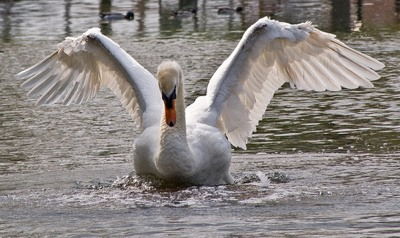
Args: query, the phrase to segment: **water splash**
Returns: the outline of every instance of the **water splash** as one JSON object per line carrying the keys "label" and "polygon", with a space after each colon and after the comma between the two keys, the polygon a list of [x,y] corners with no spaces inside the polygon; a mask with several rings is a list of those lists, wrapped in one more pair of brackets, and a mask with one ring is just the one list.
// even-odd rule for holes
{"label": "water splash", "polygon": [[269,187],[270,185],[270,181],[268,177],[262,172],[261,171],[257,171],[256,174],[258,177],[260,181],[259,184],[259,186],[264,187]]}

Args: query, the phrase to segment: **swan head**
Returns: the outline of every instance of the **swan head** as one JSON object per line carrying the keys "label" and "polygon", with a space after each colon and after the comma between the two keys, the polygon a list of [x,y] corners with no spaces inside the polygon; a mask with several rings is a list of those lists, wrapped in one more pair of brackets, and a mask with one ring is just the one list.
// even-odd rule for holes
{"label": "swan head", "polygon": [[174,61],[165,61],[160,64],[157,71],[156,78],[157,76],[159,86],[164,104],[165,114],[165,121],[168,126],[173,127],[176,123],[176,94],[181,82],[182,78],[182,70],[178,63]]}

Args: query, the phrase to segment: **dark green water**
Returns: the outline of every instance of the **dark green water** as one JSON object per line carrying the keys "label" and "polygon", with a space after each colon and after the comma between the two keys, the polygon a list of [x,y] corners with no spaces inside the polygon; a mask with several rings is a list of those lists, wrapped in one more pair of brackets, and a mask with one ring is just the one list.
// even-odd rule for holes
{"label": "dark green water", "polygon": [[[194,1],[112,1],[88,1],[48,0],[44,1],[0,1],[0,236],[32,237],[55,236],[98,236],[215,237],[283,237],[395,237],[400,235],[400,28],[396,11],[399,5],[396,1],[380,1],[379,6],[372,1],[319,1],[315,0],[275,1],[198,1],[197,6],[199,10],[196,18],[173,19],[171,12],[181,6],[190,6]],[[68,36],[79,35],[90,27],[96,26],[118,43],[153,73],[162,60],[175,59],[182,65],[187,79],[187,102],[192,102],[198,95],[202,95],[212,74],[233,49],[247,27],[264,15],[292,23],[310,20],[323,30],[332,32],[349,45],[382,61],[387,67],[379,72],[382,78],[374,83],[376,88],[315,93],[294,90],[284,87],[276,94],[246,151],[234,150],[232,170],[237,185],[213,187],[193,187],[185,189],[158,189],[128,176],[133,169],[131,148],[136,132],[128,115],[109,91],[103,90],[89,105],[68,107],[58,106],[36,107],[13,75],[40,60],[56,48],[56,44]],[[100,9],[123,12],[132,8],[136,15],[135,21],[100,22],[98,16]],[[217,15],[217,6],[245,6],[243,14]]]}

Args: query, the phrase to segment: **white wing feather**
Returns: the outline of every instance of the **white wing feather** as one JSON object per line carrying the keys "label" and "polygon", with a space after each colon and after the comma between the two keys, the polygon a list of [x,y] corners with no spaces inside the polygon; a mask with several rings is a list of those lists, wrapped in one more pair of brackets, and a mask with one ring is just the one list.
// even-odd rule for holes
{"label": "white wing feather", "polygon": [[17,74],[20,79],[26,80],[21,86],[31,89],[27,95],[40,96],[37,103],[42,104],[62,103],[66,105],[73,103],[81,104],[94,97],[100,88],[100,87],[105,86],[109,88],[115,93],[134,120],[143,128],[159,123],[162,106],[161,96],[155,77],[144,68],[129,55],[117,44],[107,37],[101,34],[99,28],[92,28],[79,37],[75,38],[69,37],[64,41],[58,45],[58,50],[39,63]]}
{"label": "white wing feather", "polygon": [[194,103],[193,108],[204,108],[208,113],[208,118],[203,116],[210,124],[210,118],[217,120],[218,125],[225,134],[232,145],[245,149],[248,138],[256,128],[276,90],[286,82],[299,89],[320,91],[329,90],[339,90],[343,87],[352,89],[360,86],[368,88],[373,86],[370,80],[377,80],[380,76],[373,71],[385,67],[381,62],[350,48],[338,40],[331,34],[323,32],[313,27],[309,22],[293,25],[272,20],[268,18],[262,18],[250,27],[244,34],[240,42],[232,53],[217,70],[211,79],[207,89],[207,96]]}

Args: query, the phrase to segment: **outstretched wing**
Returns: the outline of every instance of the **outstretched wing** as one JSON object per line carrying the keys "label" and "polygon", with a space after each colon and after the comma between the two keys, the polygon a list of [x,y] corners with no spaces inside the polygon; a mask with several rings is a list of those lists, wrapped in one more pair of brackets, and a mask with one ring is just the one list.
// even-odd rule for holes
{"label": "outstretched wing", "polygon": [[206,97],[199,100],[199,104],[206,108],[209,116],[217,119],[216,123],[226,135],[231,144],[242,148],[246,148],[247,139],[252,133],[261,119],[275,91],[286,82],[299,89],[320,91],[329,90],[339,90],[343,87],[352,89],[360,86],[368,88],[373,86],[370,81],[378,79],[379,75],[373,71],[385,67],[382,63],[349,47],[337,39],[331,34],[323,32],[313,27],[310,22],[294,25],[283,23],[266,18],[262,18],[250,27],[244,34],[241,40],[233,52],[218,69],[212,77],[208,86]]}
{"label": "outstretched wing", "polygon": [[39,63],[17,74],[20,79],[26,80],[21,86],[31,89],[27,95],[39,96],[37,103],[42,104],[62,103],[68,105],[72,103],[80,104],[86,102],[95,96],[99,89],[103,86],[110,88],[117,96],[123,105],[132,117],[134,121],[138,123],[141,128],[145,128],[159,122],[161,113],[162,105],[161,95],[156,80],[153,75],[144,68],[113,41],[102,34],[98,28],[92,28],[79,37],[75,38],[69,37],[64,41],[58,45],[58,50]]}

